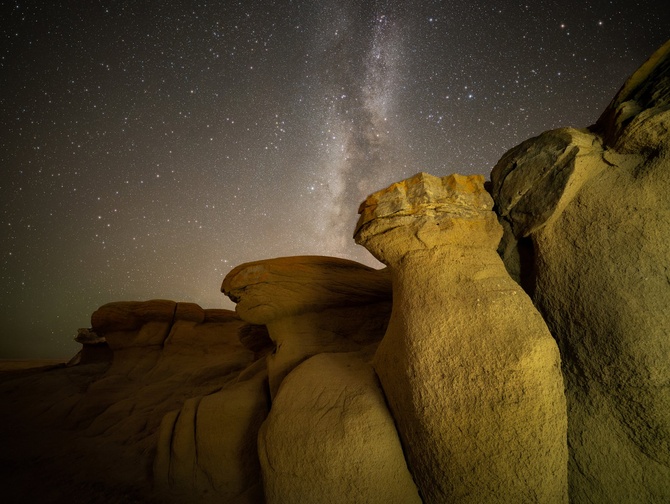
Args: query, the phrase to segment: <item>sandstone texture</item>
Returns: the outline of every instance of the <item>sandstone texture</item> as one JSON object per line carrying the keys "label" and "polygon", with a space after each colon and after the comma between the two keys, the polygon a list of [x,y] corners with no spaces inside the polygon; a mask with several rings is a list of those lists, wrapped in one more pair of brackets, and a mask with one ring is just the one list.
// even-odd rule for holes
{"label": "sandstone texture", "polygon": [[422,502],[407,467],[393,419],[387,408],[384,397],[372,366],[357,354],[345,353],[322,353],[303,362],[286,377],[259,435],[259,447],[267,503],[354,503],[405,504]]}
{"label": "sandstone texture", "polygon": [[670,136],[670,42],[664,45],[628,80],[594,126],[580,130],[568,128],[547,132],[512,149],[498,162],[491,175],[492,191],[505,233],[500,250],[511,273],[517,277],[532,298],[558,342],[562,355],[568,402],[570,459],[570,495],[572,502],[670,502],[670,298]]}
{"label": "sandstone texture", "polygon": [[223,280],[222,291],[237,303],[236,312],[244,320],[254,324],[265,324],[275,349],[267,358],[267,362],[271,395],[275,396],[284,377],[301,362],[314,355],[324,352],[350,352],[376,346],[385,331],[391,309],[391,285],[388,271],[376,270],[349,260],[318,256],[300,256],[271,259],[243,264],[233,269]]}
{"label": "sandstone texture", "polygon": [[79,328],[77,334],[74,339],[82,345],[82,349],[68,363],[68,365],[89,364],[99,362],[111,362],[113,357],[113,353],[109,347],[104,337],[98,336],[95,332],[88,328]]}
{"label": "sandstone texture", "polygon": [[483,177],[454,175],[441,178],[421,173],[372,195],[361,206],[355,238],[390,268],[393,287],[393,309],[388,328],[373,361],[393,413],[412,474],[425,503],[464,502],[567,502],[567,417],[558,349],[541,317],[523,290],[511,279],[495,250],[503,232],[492,210],[493,202],[483,186]]}

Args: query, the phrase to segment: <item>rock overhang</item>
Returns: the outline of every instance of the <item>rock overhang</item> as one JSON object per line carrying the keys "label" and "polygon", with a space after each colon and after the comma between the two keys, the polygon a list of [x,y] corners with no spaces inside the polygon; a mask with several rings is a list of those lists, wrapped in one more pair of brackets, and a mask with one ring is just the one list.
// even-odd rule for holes
{"label": "rock overhang", "polygon": [[229,272],[223,280],[221,291],[237,304],[236,311],[244,320],[256,324],[266,324],[275,320],[310,312],[318,312],[329,308],[352,307],[380,302],[389,302],[391,298],[390,278],[385,270],[377,270],[353,261],[334,257],[316,256],[295,256],[270,259],[241,264]]}

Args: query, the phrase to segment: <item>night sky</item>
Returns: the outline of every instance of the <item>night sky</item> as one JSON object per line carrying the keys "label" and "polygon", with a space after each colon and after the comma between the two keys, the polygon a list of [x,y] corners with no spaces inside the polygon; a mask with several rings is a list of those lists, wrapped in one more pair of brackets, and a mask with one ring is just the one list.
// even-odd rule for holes
{"label": "night sky", "polygon": [[550,128],[592,125],[627,77],[670,36],[670,10],[658,1],[396,1],[298,0],[294,1],[150,2],[139,1],[1,2],[2,40],[0,59],[0,332],[0,358],[71,357],[80,346],[72,341],[78,327],[89,327],[91,312],[108,301],[160,298],[196,302],[205,308],[234,307],[219,291],[223,276],[238,263],[272,257],[307,254],[333,255],[381,266],[352,239],[357,207],[367,194],[423,170],[436,175],[481,173],[486,175],[506,150]]}

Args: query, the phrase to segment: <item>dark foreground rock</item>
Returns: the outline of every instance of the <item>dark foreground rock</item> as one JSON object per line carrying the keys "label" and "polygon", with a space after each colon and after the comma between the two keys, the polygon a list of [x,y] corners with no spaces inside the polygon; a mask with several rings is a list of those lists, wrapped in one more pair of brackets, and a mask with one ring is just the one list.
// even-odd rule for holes
{"label": "dark foreground rock", "polygon": [[[0,484],[6,490],[2,502],[149,502],[155,499],[165,503],[165,495],[156,492],[155,478],[163,482],[163,474],[155,474],[154,463],[158,450],[164,458],[170,458],[170,446],[162,448],[159,442],[160,427],[164,417],[173,411],[179,411],[189,399],[214,395],[240,378],[241,371],[254,362],[255,353],[241,345],[238,334],[248,325],[229,310],[205,310],[194,304],[156,300],[144,302],[117,302],[103,306],[93,314],[91,331],[95,336],[81,336],[89,344],[101,345],[104,339],[113,358],[99,362],[83,359],[75,361],[73,365],[0,373],[0,396],[4,405],[1,417]],[[212,466],[203,451],[203,459],[197,461],[204,469],[215,473],[224,467],[217,462]],[[257,488],[260,476],[257,469],[253,483]]]}

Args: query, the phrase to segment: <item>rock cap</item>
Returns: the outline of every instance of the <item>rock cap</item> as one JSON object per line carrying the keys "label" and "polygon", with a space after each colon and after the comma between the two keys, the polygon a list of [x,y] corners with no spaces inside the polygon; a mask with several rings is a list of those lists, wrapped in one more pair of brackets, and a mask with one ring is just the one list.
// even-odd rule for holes
{"label": "rock cap", "polygon": [[269,259],[241,264],[230,271],[223,280],[221,291],[237,304],[236,311],[243,320],[256,324],[265,324],[280,318],[308,312],[316,312],[333,307],[359,306],[391,299],[391,285],[390,276],[382,270],[377,270],[356,262],[340,258],[320,256],[294,256]]}
{"label": "rock cap", "polygon": [[439,213],[448,213],[461,218],[475,217],[482,211],[492,210],[493,202],[489,194],[484,188],[484,177],[480,175],[463,176],[458,174],[454,174],[444,177],[437,177],[424,172],[420,172],[410,178],[397,182],[386,188],[369,195],[361,204],[358,212],[360,216],[356,226],[355,235],[359,233],[363,227],[371,221],[377,219],[410,215],[429,215]]}
{"label": "rock cap", "polygon": [[378,259],[387,264],[418,250],[429,250],[448,245],[463,247],[496,247],[503,233],[492,210],[494,202],[484,186],[485,178],[481,175],[466,176],[457,174],[440,177],[421,172],[408,179],[396,183],[367,197],[358,210],[360,215],[354,235],[356,243],[363,245]]}

